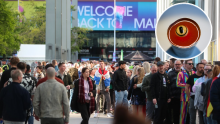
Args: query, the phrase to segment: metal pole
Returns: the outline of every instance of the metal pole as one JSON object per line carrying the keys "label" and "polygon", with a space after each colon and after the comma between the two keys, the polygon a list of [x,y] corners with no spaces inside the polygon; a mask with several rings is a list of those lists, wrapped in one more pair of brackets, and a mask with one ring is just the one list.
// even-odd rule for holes
{"label": "metal pole", "polygon": [[116,59],[116,0],[114,0],[114,22],[115,20],[114,25],[114,52],[113,55],[114,53],[113,58],[115,56]]}

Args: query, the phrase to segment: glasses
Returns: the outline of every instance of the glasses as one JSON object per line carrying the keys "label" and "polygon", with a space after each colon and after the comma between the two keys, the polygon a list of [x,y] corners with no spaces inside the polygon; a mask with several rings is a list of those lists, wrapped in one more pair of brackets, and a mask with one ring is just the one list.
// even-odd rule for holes
{"label": "glasses", "polygon": [[182,64],[175,64],[176,66],[180,66]]}
{"label": "glasses", "polygon": [[211,69],[204,69],[204,70],[209,72],[213,70]]}
{"label": "glasses", "polygon": [[193,65],[193,63],[186,63],[189,65]]}

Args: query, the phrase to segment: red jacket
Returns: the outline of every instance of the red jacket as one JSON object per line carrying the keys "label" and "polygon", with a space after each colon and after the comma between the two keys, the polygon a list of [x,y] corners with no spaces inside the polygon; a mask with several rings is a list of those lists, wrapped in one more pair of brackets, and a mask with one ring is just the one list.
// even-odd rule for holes
{"label": "red jacket", "polygon": [[[43,78],[38,81],[36,87],[47,80],[47,76]],[[55,76],[55,80],[56,80],[62,84],[64,85],[64,82],[60,79],[56,77]]]}

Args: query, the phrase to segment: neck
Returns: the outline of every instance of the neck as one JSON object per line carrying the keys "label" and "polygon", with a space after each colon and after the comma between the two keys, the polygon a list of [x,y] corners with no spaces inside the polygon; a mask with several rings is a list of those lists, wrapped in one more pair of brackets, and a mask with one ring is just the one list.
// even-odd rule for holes
{"label": "neck", "polygon": [[89,75],[93,77],[94,75],[95,74],[91,74]]}
{"label": "neck", "polygon": [[83,77],[85,81],[86,79],[87,81],[87,77]]}
{"label": "neck", "polygon": [[101,68],[101,70],[104,70],[106,68]]}
{"label": "neck", "polygon": [[11,65],[11,68],[17,68],[17,66],[13,65]]}
{"label": "neck", "polygon": [[189,72],[192,70],[190,69],[185,69]]}
{"label": "neck", "polygon": [[13,80],[13,82],[18,83],[20,82],[17,80]]}
{"label": "neck", "polygon": [[201,76],[202,76],[202,73],[199,73],[197,70],[196,75]]}
{"label": "neck", "polygon": [[60,74],[63,75],[64,71],[63,72],[59,71]]}
{"label": "neck", "polygon": [[48,77],[48,79],[55,79],[55,77]]}

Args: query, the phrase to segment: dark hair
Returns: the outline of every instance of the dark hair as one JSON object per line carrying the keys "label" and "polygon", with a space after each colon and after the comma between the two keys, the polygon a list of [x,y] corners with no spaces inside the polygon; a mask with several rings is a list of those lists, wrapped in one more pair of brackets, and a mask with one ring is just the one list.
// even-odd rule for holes
{"label": "dark hair", "polygon": [[124,61],[119,61],[118,64],[120,68],[120,65],[125,64],[127,63]]}
{"label": "dark hair", "polygon": [[189,63],[188,62],[188,61],[192,61],[192,59],[188,59],[190,60],[185,60],[185,64]]}
{"label": "dark hair", "polygon": [[176,59],[175,58],[172,58],[169,60],[173,62],[171,63],[175,63]]}
{"label": "dark hair", "polygon": [[90,60],[90,64],[93,64],[92,60],[91,62]]}
{"label": "dark hair", "polygon": [[38,68],[42,71],[44,69],[42,68],[44,67],[40,66],[35,67]]}
{"label": "dark hair", "polygon": [[43,64],[40,62],[38,62],[38,65],[41,66]]}
{"label": "dark hair", "polygon": [[58,64],[58,67],[62,66],[62,65],[66,63],[62,62]]}
{"label": "dark hair", "polygon": [[101,60],[98,62],[102,62],[105,63],[103,62],[105,61]]}
{"label": "dark hair", "polygon": [[30,70],[30,65],[27,64],[26,67],[26,72],[28,73]]}
{"label": "dark hair", "polygon": [[20,62],[17,64],[17,68],[21,70],[22,71],[24,71],[26,68],[26,64],[24,62]]}
{"label": "dark hair", "polygon": [[52,67],[54,68],[55,67],[51,64],[47,64],[45,67],[45,69],[49,69],[47,68]]}
{"label": "dark hair", "polygon": [[157,56],[154,60],[157,62],[162,60],[158,57]]}
{"label": "dark hair", "polygon": [[54,66],[57,61],[55,60],[54,60],[53,59],[52,63]]}
{"label": "dark hair", "polygon": [[18,57],[12,57],[10,60],[10,64],[13,65],[17,65],[20,61]]}
{"label": "dark hair", "polygon": [[200,64],[205,65],[202,63],[197,63],[196,67],[198,67]]}
{"label": "dark hair", "polygon": [[83,68],[82,69],[82,73],[86,73],[84,72],[89,68],[85,67]]}

